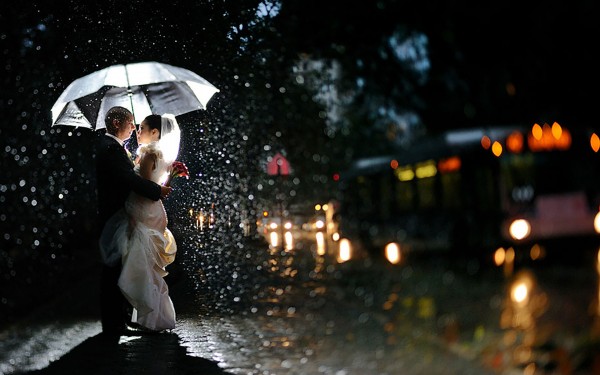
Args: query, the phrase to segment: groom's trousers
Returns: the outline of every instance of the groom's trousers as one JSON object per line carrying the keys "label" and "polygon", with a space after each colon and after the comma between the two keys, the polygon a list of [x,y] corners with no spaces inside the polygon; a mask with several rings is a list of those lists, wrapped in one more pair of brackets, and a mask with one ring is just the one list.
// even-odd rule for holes
{"label": "groom's trousers", "polygon": [[103,332],[110,333],[118,333],[123,332],[126,328],[127,316],[127,312],[129,304],[123,295],[118,285],[118,281],[121,271],[121,263],[116,266],[112,266],[103,265],[101,284],[101,320]]}

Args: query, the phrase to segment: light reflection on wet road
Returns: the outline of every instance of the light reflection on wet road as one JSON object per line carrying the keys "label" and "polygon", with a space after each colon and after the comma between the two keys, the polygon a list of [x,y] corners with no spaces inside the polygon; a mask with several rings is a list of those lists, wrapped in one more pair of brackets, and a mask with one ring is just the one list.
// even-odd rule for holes
{"label": "light reflection on wet road", "polygon": [[48,366],[50,362],[60,358],[87,339],[100,333],[101,327],[99,321],[78,321],[53,322],[34,324],[30,324],[17,330],[12,329],[4,331],[0,337],[0,374],[10,374],[16,371],[22,372],[42,369]]}
{"label": "light reflection on wet road", "polygon": [[[353,295],[348,298],[343,290],[324,285],[322,281],[306,281],[299,285],[266,286],[249,313],[239,316],[204,317],[200,319],[180,317],[177,332],[184,344],[193,355],[214,360],[228,372],[239,374],[437,374],[463,373],[483,374],[487,373],[462,355],[447,350],[441,342],[424,329],[410,324],[398,325],[390,324],[388,317],[372,308],[375,301],[369,295]],[[289,263],[285,269],[280,270],[282,275],[296,274]],[[431,318],[426,315],[424,325],[431,324]]]}
{"label": "light reflection on wet road", "polygon": [[[185,319],[178,332],[190,353],[217,361],[229,372],[240,374],[310,373],[341,374],[400,374],[511,373],[544,374],[557,370],[572,374],[587,373],[598,354],[593,345],[598,336],[591,336],[594,315],[587,312],[597,290],[597,276],[588,269],[574,270],[555,265],[541,270],[505,275],[502,269],[490,267],[484,270],[477,263],[451,264],[446,261],[419,261],[396,268],[383,262],[349,262],[341,264],[320,255],[318,244],[298,242],[292,251],[271,245],[263,265],[274,278],[258,292],[249,312],[239,315]],[[520,300],[514,296],[515,288],[526,295]],[[536,273],[545,281],[535,282]]]}
{"label": "light reflection on wet road", "polygon": [[[452,264],[447,261],[421,260],[395,267],[383,262],[352,261],[340,264],[322,253],[315,242],[297,241],[293,250],[266,245],[253,257],[244,257],[250,264],[248,269],[260,270],[264,276],[243,304],[234,309],[206,308],[202,287],[195,291],[197,301],[181,283],[173,285],[172,293],[178,314],[178,323],[174,332],[189,355],[214,361],[228,373],[235,374],[506,374],[588,374],[598,359],[598,278],[593,267],[572,269],[555,266],[528,272],[515,272],[507,277],[501,269],[480,266],[472,262]],[[1,345],[0,372],[5,373],[42,368],[100,330],[98,322],[81,320],[28,328],[16,337],[4,332]],[[198,281],[211,277],[210,271],[205,269]],[[224,305],[237,303],[241,299],[236,297]]]}

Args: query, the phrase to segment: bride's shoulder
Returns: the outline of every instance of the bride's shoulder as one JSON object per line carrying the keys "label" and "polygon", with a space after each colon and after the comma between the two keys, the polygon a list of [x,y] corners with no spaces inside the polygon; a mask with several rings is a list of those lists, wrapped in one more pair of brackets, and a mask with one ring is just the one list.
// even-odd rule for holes
{"label": "bride's shoulder", "polygon": [[142,158],[146,156],[153,156],[159,159],[161,159],[163,155],[161,150],[157,142],[153,142],[148,144],[141,147],[139,151],[139,154]]}

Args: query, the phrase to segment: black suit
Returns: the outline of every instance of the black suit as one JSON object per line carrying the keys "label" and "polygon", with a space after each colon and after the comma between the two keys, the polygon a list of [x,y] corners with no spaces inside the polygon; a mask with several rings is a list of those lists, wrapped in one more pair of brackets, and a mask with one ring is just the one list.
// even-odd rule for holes
{"label": "black suit", "polygon": [[[160,199],[161,189],[159,185],[149,180],[144,179],[134,172],[132,162],[128,156],[126,150],[115,139],[101,134],[98,138],[96,161],[96,168],[98,203],[98,226],[100,235],[105,224],[110,217],[123,207],[128,196],[132,191],[142,196],[155,200]],[[126,309],[130,307],[120,290],[117,283],[121,270],[121,263],[114,267],[104,266],[102,274],[101,291],[101,307],[102,327],[104,332],[114,332],[125,328]]]}

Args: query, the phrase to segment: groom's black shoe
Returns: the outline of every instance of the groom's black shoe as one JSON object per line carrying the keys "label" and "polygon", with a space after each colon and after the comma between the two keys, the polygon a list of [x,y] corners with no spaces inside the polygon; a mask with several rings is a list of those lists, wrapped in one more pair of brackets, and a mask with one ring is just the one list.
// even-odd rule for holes
{"label": "groom's black shoe", "polygon": [[137,336],[154,335],[160,333],[159,331],[154,331],[146,328],[135,323],[129,323],[118,328],[112,327],[110,329],[106,329],[102,331],[102,337],[109,341],[118,343],[121,336]]}
{"label": "groom's black shoe", "polygon": [[127,336],[128,336],[151,335],[160,333],[160,331],[155,331],[142,326],[140,324],[132,322],[128,322],[125,329],[123,331],[122,335]]}

